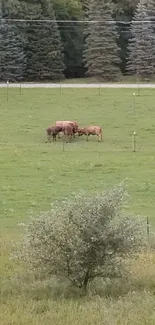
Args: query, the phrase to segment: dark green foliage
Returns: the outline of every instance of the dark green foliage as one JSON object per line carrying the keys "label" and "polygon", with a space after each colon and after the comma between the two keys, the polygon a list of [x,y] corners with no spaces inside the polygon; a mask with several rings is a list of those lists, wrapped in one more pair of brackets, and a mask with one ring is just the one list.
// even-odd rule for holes
{"label": "dark green foliage", "polygon": [[[93,1],[83,0],[1,0],[2,16],[5,19],[36,19],[67,20],[75,22],[42,22],[30,21],[14,22],[14,32],[16,36],[13,38],[18,44],[15,48],[20,47],[19,42],[21,42],[23,51],[26,58],[26,68],[24,73],[24,77],[27,81],[60,79],[64,78],[64,73],[67,78],[74,77],[83,77],[87,69],[89,74],[106,80],[113,80],[120,76],[120,68],[123,73],[126,72],[126,62],[128,58],[128,42],[131,37],[130,24],[120,23],[115,24],[115,20],[126,22],[132,20],[138,0],[100,0],[94,1],[94,9],[93,6]],[[155,34],[155,5],[154,0],[144,0],[147,10],[147,15],[150,17],[152,28]],[[86,27],[84,22],[81,23],[77,22],[88,18],[87,11],[89,6],[89,16],[91,20],[102,20],[114,19],[113,25],[104,22],[97,24],[90,24]],[[87,50],[84,53],[85,63],[83,60],[83,50]],[[93,53],[89,50],[95,45]],[[83,47],[85,43],[84,37],[86,37],[86,48]],[[1,51],[4,55],[5,50],[3,51],[1,41]],[[12,39],[10,47],[12,48],[13,44]],[[86,35],[84,36],[84,27],[86,31]]]}
{"label": "dark green foliage", "polygon": [[[63,62],[64,61],[63,48],[61,40],[60,34],[57,23],[55,21],[56,19],[52,4],[50,0],[45,0],[41,1],[41,7],[43,19],[48,19],[53,20],[49,22],[47,21],[40,23],[39,36],[39,42],[38,46],[39,50],[39,55],[38,60],[40,63],[40,72],[39,77],[42,79],[51,79],[56,80],[65,78],[64,77],[63,72],[65,68],[65,66]],[[42,40],[40,43],[40,39]]]}
{"label": "dark green foliage", "polygon": [[149,18],[153,24],[152,25],[155,30],[155,1],[153,0],[147,0],[146,3],[147,15],[148,13]]}
{"label": "dark green foliage", "polygon": [[87,24],[86,31],[86,41],[84,53],[84,57],[85,65],[88,70],[88,75],[97,77],[101,78],[105,80],[111,80],[118,79],[120,75],[120,70],[119,66],[120,62],[119,53],[119,49],[117,45],[118,35],[116,30],[116,26],[115,22],[112,17],[113,13],[113,7],[112,2],[107,0],[103,1],[102,0],[94,1],[96,0],[91,0],[89,4],[88,11],[88,19],[93,22]]}
{"label": "dark green foliage", "polygon": [[[27,59],[27,63],[24,76],[25,80],[46,80],[63,79],[64,77],[63,72],[65,68],[64,64],[63,49],[59,32],[58,27],[56,22],[49,22],[27,21],[25,22],[16,22],[16,26],[18,26],[19,33],[22,38],[24,46],[24,52]],[[7,4],[4,4],[4,14],[7,18],[10,17],[14,19],[19,19],[48,20],[55,20],[55,16],[52,4],[50,0],[38,1],[33,0],[33,1],[26,0],[20,2],[20,10],[15,11],[16,6],[11,8],[11,0],[8,0]],[[17,1],[19,6],[18,0]]]}
{"label": "dark green foliage", "polygon": [[132,74],[134,74],[141,78],[150,78],[155,72],[155,50],[154,52],[155,45],[154,36],[152,27],[151,22],[147,13],[146,6],[143,0],[141,0],[138,5],[131,25],[131,37],[128,48],[129,52],[128,67],[128,71]]}
{"label": "dark green foliage", "polygon": [[[40,5],[36,4],[33,11],[33,19],[41,19],[45,21],[37,22],[28,22],[27,25],[26,32],[27,42],[26,49],[28,61],[27,70],[27,79],[34,79],[41,80],[39,79],[48,80],[56,80],[64,78],[63,71],[65,67],[63,61],[63,50],[57,23],[53,21],[55,20],[55,16],[51,2],[47,0],[43,0],[45,1],[40,1]],[[38,13],[37,18],[35,7],[37,7]],[[51,21],[47,21],[45,20],[53,20]]]}
{"label": "dark green foliage", "polygon": [[[38,31],[36,44],[38,44],[38,50],[34,56],[34,65],[32,62],[32,67],[34,67],[34,71],[36,75],[36,79],[41,80],[39,79],[48,80],[57,80],[65,78],[63,72],[65,67],[63,62],[62,45],[60,39],[60,35],[57,27],[55,23],[46,22],[44,23],[38,23]],[[41,42],[39,41],[42,40]]]}
{"label": "dark green foliage", "polygon": [[84,39],[83,34],[83,30],[84,24],[78,23],[78,20],[82,20],[84,18],[84,14],[81,4],[77,1],[63,1],[53,0],[55,13],[57,20],[67,20],[71,21],[72,20],[77,22],[70,23],[66,22],[62,22],[58,23],[62,41],[64,49],[64,62],[66,67],[65,72],[66,77],[78,77],[83,76],[85,71],[82,58]]}
{"label": "dark green foliage", "polygon": [[23,78],[24,72],[26,65],[26,58],[23,47],[23,44],[17,28],[14,24],[9,23],[4,20],[2,20],[0,26],[0,47],[1,51],[0,60],[0,80],[7,81],[21,81]]}

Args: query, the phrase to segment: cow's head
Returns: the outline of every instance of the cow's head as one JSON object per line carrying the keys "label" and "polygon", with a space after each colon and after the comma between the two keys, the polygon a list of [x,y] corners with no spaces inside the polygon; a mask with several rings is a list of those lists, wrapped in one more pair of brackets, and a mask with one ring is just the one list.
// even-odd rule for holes
{"label": "cow's head", "polygon": [[78,136],[82,136],[83,135],[83,131],[82,128],[78,128],[77,130]]}
{"label": "cow's head", "polygon": [[50,125],[46,130],[47,135],[51,135],[52,130],[50,129],[52,129]]}

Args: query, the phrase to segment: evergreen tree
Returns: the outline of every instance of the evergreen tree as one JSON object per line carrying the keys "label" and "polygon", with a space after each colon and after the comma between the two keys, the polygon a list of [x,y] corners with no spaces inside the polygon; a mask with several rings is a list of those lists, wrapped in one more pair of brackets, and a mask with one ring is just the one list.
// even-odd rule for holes
{"label": "evergreen tree", "polygon": [[[2,60],[3,55],[2,50],[2,5],[0,0],[0,63]],[[0,78],[1,76],[1,64],[0,66]]]}
{"label": "evergreen tree", "polygon": [[48,79],[57,80],[65,78],[63,72],[65,68],[64,62],[63,49],[61,40],[60,35],[56,21],[55,15],[52,4],[50,0],[41,0],[41,6],[42,18],[46,20],[52,20],[48,21],[40,22],[39,25],[38,35],[39,37],[38,50],[37,54],[36,63],[37,77],[40,79]]}
{"label": "evergreen tree", "polygon": [[[40,0],[36,2],[35,0],[31,0],[31,4],[28,0],[26,0],[28,10],[27,11],[27,19],[30,19],[30,17],[34,20],[39,20],[37,21],[28,21],[27,26],[25,30],[26,36],[26,46],[25,50],[27,54],[28,59],[27,64],[26,79],[31,80],[56,80],[64,78],[63,72],[65,68],[63,61],[63,50],[60,35],[57,24],[55,21],[55,16],[51,0]],[[43,20],[45,21],[38,21]]]}
{"label": "evergreen tree", "polygon": [[155,1],[153,0],[145,0],[146,2],[146,7],[148,16],[151,21],[152,28],[153,32],[153,38],[154,36],[153,43],[154,57],[155,59]]}
{"label": "evergreen tree", "polygon": [[112,17],[113,13],[113,6],[111,0],[90,0],[88,7],[88,20],[91,21],[86,28],[86,37],[84,55],[84,60],[86,68],[88,69],[87,74],[93,76],[101,78],[105,80],[112,80],[118,78],[120,75],[120,70],[119,65],[120,61],[119,54],[119,49],[117,43],[118,35],[116,29],[116,24]]}
{"label": "evergreen tree", "polygon": [[9,24],[5,19],[1,20],[0,29],[0,43],[1,41],[0,48],[1,52],[0,59],[0,79],[4,81],[21,81],[23,78],[24,71],[26,64],[26,58],[24,53],[23,46],[20,36],[18,33],[18,30],[14,24]]}
{"label": "evergreen tree", "polygon": [[64,54],[65,72],[65,76],[70,78],[74,77],[75,78],[84,76],[84,67],[82,57],[84,40],[83,33],[83,29],[84,25],[82,23],[78,23],[78,20],[82,20],[84,17],[84,12],[81,3],[77,0],[71,1],[73,0],[50,0],[52,1],[56,17],[56,19],[60,21],[64,20],[75,21],[70,23],[66,22],[58,22],[60,32],[64,50]]}
{"label": "evergreen tree", "polygon": [[129,55],[128,62],[127,66],[128,70],[131,74],[135,74],[141,78],[150,78],[155,71],[155,64],[154,41],[154,36],[152,28],[151,21],[149,21],[149,18],[145,4],[144,0],[141,0],[137,6],[134,17],[131,24],[131,37],[129,41],[129,47],[128,45]]}
{"label": "evergreen tree", "polygon": [[154,31],[155,29],[155,1],[153,0],[145,0],[146,10],[147,8],[147,13],[149,17],[149,20],[150,18]]}
{"label": "evergreen tree", "polygon": [[18,18],[24,18],[27,20],[24,24],[24,29],[25,47],[25,51],[27,58],[27,64],[25,74],[25,79],[29,81],[33,81],[37,79],[37,70],[36,66],[38,63],[38,53],[39,49],[38,44],[42,41],[39,37],[40,26],[38,21],[33,21],[36,20],[42,19],[41,12],[41,8],[40,3],[36,2],[36,0],[21,0],[22,13],[21,14]]}

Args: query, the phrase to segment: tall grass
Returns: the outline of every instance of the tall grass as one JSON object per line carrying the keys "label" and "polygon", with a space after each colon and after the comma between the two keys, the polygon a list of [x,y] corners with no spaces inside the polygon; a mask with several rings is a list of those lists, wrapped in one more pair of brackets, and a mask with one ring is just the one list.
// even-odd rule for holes
{"label": "tall grass", "polygon": [[35,275],[28,271],[27,272],[22,269],[1,284],[0,293],[1,300],[0,309],[0,324],[9,325],[26,325],[31,324],[48,325],[52,324],[61,325],[78,325],[82,324],[95,325],[99,325],[103,324],[108,325],[122,325],[126,324],[131,325],[135,324],[140,325],[153,325],[155,320],[155,301],[154,297],[155,291],[155,270],[154,266],[155,258],[155,253],[149,253],[137,256],[136,260],[133,260],[127,263],[130,273],[127,278],[111,281],[107,279],[106,281],[99,279],[90,285],[87,295],[83,296],[79,290],[71,286],[68,282],[63,279],[59,281],[55,278],[43,280],[35,277]]}

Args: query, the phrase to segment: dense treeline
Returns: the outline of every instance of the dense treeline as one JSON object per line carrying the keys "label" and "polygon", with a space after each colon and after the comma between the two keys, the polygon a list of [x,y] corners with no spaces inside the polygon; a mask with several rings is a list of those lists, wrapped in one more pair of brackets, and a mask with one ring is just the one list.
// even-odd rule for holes
{"label": "dense treeline", "polygon": [[[133,0],[42,0],[0,0],[0,17],[1,21],[0,28],[0,80],[8,80],[13,81],[26,80],[30,81],[35,80],[59,80],[64,78],[83,77],[86,75],[94,76],[102,79],[111,80],[118,78],[121,73],[127,73],[135,74],[139,77],[149,77],[154,71],[154,59],[155,51],[153,14],[155,18],[155,7],[152,0]],[[136,17],[140,20],[150,19],[149,25],[145,24],[130,24],[129,21],[138,19]],[[141,58],[146,58],[144,61],[145,68],[140,68],[139,54]],[[136,38],[138,34],[141,45],[137,45],[139,41]],[[142,40],[144,34],[144,38],[145,48]],[[91,22],[86,22],[95,20],[97,23]],[[139,46],[137,52],[133,51]],[[139,14],[135,11],[139,9]]]}

